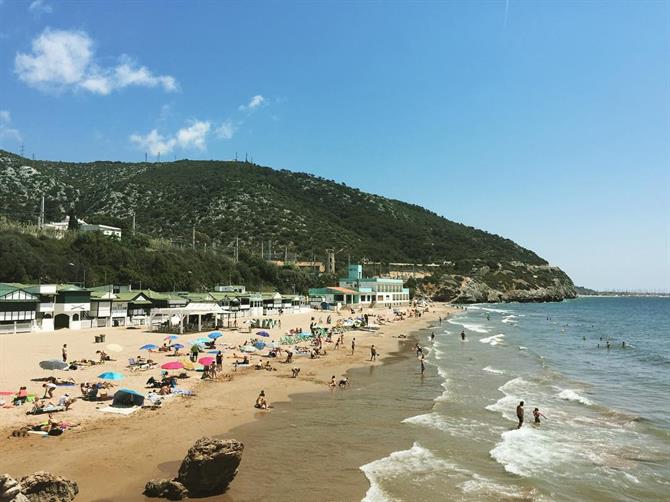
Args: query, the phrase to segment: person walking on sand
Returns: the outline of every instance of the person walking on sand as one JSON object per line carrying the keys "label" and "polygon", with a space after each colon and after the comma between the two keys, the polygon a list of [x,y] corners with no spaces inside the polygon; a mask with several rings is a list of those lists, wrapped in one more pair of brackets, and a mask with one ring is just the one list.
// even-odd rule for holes
{"label": "person walking on sand", "polygon": [[355,336],[353,339],[352,337],[351,347],[352,351],[352,355],[354,354],[355,350],[355,339],[356,341]]}
{"label": "person walking on sand", "polygon": [[524,419],[524,401],[521,401],[519,405],[517,406],[516,411],[517,417],[519,422],[518,425],[517,429],[521,429]]}
{"label": "person walking on sand", "polygon": [[376,361],[377,353],[376,349],[374,344],[373,344],[370,349],[371,355],[370,361]]}
{"label": "person walking on sand", "polygon": [[64,344],[62,348],[62,359],[66,364],[68,355],[67,352],[67,344]]}

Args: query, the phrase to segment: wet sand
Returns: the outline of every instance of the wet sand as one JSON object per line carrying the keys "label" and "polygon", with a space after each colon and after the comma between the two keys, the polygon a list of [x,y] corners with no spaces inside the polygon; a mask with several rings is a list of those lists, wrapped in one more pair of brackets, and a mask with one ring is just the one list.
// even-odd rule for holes
{"label": "wet sand", "polygon": [[[299,379],[290,379],[290,365],[274,364],[280,369],[276,372],[256,371],[252,369],[239,370],[230,381],[200,383],[196,385],[197,397],[175,399],[163,408],[153,411],[141,411],[129,417],[111,417],[98,413],[78,429],[69,430],[60,437],[36,437],[3,439],[0,445],[0,471],[19,476],[39,470],[48,470],[79,482],[81,500],[109,500],[120,501],[143,500],[141,493],[146,480],[158,477],[170,477],[175,474],[179,462],[196,439],[203,436],[232,437],[226,432],[242,425],[282,411],[292,394],[308,392],[329,392],[327,382],[333,374],[338,377],[352,367],[363,365],[374,368],[399,348],[398,334],[414,331],[447,312],[446,306],[438,306],[420,319],[413,318],[385,326],[379,333],[347,332],[344,345],[349,348],[352,336],[357,338],[357,351],[352,357],[350,349],[328,350],[328,356],[320,359],[298,358],[295,365],[302,369]],[[268,412],[253,409],[253,403],[260,389],[264,389],[270,402],[278,407]],[[243,462],[242,469],[255,473],[258,468],[253,460],[254,433],[246,437],[247,454],[252,460]],[[377,363],[366,362],[372,342],[378,347],[381,357]],[[8,437],[8,426],[3,422],[2,438]],[[283,316],[284,330],[290,316]],[[297,316],[291,322],[306,323]],[[60,340],[48,340],[59,348]],[[321,451],[328,451],[329,445],[323,444]],[[310,316],[320,313],[306,314],[307,326]],[[290,440],[278,435],[277,441]],[[84,332],[91,337],[93,332]]]}

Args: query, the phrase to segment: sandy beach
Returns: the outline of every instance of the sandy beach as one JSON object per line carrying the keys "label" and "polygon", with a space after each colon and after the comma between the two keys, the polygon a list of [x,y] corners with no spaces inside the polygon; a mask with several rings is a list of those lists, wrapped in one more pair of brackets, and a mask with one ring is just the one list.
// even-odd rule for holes
{"label": "sandy beach", "polygon": [[[414,317],[384,325],[378,332],[350,331],[346,333],[344,347],[334,351],[333,343],[326,345],[327,355],[314,360],[306,356],[294,357],[294,364],[283,364],[283,358],[269,359],[277,371],[259,371],[252,368],[233,370],[233,353],[241,354],[237,349],[224,350],[223,376],[215,381],[200,380],[200,372],[189,372],[191,378],[179,381],[179,386],[194,391],[194,397],[172,397],[156,410],[140,410],[128,417],[102,413],[96,409],[110,403],[76,401],[69,411],[53,415],[59,419],[82,424],[57,437],[11,437],[11,431],[20,426],[41,421],[47,416],[26,416],[29,405],[0,409],[1,424],[0,471],[19,476],[41,470],[47,470],[77,481],[80,487],[79,500],[143,500],[141,493],[146,481],[152,478],[173,476],[186,451],[196,439],[205,435],[224,437],[229,430],[272,413],[255,409],[253,404],[260,390],[264,390],[270,404],[290,400],[290,394],[319,391],[330,392],[328,383],[334,374],[337,379],[349,369],[357,366],[382,364],[385,358],[400,347],[398,336],[421,328],[450,311],[445,305],[436,305],[420,318]],[[4,336],[0,338],[0,390],[13,391],[26,384],[29,392],[42,396],[42,383],[30,380],[52,374],[39,368],[39,360],[60,358],[62,345],[67,343],[69,359],[96,359],[95,351],[109,344],[119,344],[124,350],[110,354],[116,361],[68,372],[54,371],[58,377],[74,377],[77,382],[95,381],[98,374],[109,371],[121,372],[126,376],[118,385],[145,393],[144,384],[150,376],[159,377],[159,369],[131,373],[127,367],[129,358],[142,354],[161,364],[176,359],[163,353],[139,351],[139,347],[151,343],[161,346],[166,335],[122,328],[104,329]],[[298,327],[308,330],[311,318],[326,320],[325,311],[281,316],[282,327],[269,330],[273,341],[289,330]],[[217,345],[237,346],[249,339],[250,333],[225,331]],[[53,402],[66,392],[80,396],[79,387],[59,387],[54,394]],[[187,342],[204,335],[195,333],[180,336],[178,342],[188,346]],[[376,362],[369,362],[371,344],[376,346],[380,356]],[[105,344],[94,344],[94,334],[106,334]],[[392,311],[376,309],[375,314],[392,318]],[[290,378],[293,366],[302,369],[298,379]],[[356,352],[351,355],[351,339],[356,337]],[[255,468],[243,462],[242,469]],[[260,359],[251,355],[252,364]]]}

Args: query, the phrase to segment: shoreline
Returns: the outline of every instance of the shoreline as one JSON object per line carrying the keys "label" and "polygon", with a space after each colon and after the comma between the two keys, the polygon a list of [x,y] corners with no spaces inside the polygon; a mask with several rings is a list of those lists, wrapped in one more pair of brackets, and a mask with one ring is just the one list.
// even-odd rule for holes
{"label": "shoreline", "polygon": [[[253,409],[253,400],[261,388],[265,390],[270,402],[291,403],[293,395],[327,390],[328,376],[342,374],[353,368],[380,365],[400,348],[399,334],[417,330],[453,310],[443,304],[435,304],[426,315],[384,325],[379,333],[352,331],[345,333],[345,349],[328,351],[328,357],[312,360],[299,358],[295,363],[303,369],[298,379],[289,379],[290,365],[277,364],[278,372],[257,371],[252,369],[240,370],[227,382],[203,382],[196,385],[199,395],[194,398],[179,399],[156,410],[143,412],[131,417],[101,417],[85,424],[80,430],[74,429],[57,438],[7,438],[0,447],[0,471],[17,477],[41,470],[47,470],[77,481],[80,487],[80,497],[86,500],[143,500],[142,490],[147,480],[158,477],[171,477],[190,446],[201,436],[227,436],[231,430],[262,418],[267,412]],[[375,363],[366,362],[372,342],[376,345],[381,354],[380,360]],[[359,344],[355,356],[346,356],[351,350],[347,348],[353,336]],[[297,314],[291,323],[305,322]],[[305,316],[319,316],[319,312],[311,312]],[[176,465],[172,472],[165,466]],[[289,315],[281,319],[287,324]],[[242,466],[248,470],[254,466]]]}

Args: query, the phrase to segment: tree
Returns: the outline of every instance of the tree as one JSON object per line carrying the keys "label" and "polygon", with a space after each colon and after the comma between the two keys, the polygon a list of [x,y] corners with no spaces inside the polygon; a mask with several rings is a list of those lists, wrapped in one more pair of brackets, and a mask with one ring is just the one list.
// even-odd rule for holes
{"label": "tree", "polygon": [[79,222],[76,216],[75,212],[74,207],[71,207],[68,214],[69,218],[68,226],[68,230],[70,230],[75,231],[79,229]]}

